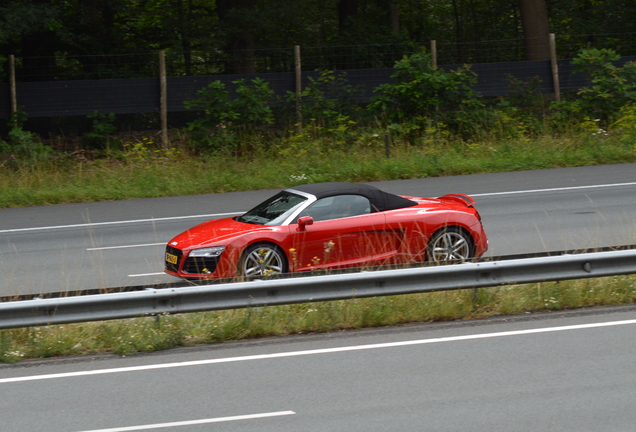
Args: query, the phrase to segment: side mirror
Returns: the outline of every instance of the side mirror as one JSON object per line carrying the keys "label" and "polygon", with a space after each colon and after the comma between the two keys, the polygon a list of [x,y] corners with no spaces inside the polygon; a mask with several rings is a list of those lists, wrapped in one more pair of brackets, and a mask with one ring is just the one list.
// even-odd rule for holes
{"label": "side mirror", "polygon": [[298,219],[298,230],[300,231],[304,231],[308,225],[312,225],[314,222],[313,218],[310,216],[305,216]]}

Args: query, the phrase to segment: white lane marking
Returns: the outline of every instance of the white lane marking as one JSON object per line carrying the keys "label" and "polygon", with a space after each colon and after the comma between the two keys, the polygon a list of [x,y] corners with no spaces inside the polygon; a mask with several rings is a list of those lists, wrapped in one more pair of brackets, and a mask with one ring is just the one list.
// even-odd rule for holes
{"label": "white lane marking", "polygon": [[492,193],[474,194],[468,194],[472,197],[487,196],[518,194],[537,193],[543,192],[564,191],[584,189],[599,188],[613,187],[622,186],[632,186],[636,185],[636,182],[631,182],[629,183],[623,183],[600,185],[595,185],[572,187],[554,188],[519,191],[499,192]]}
{"label": "white lane marking", "polygon": [[138,274],[128,275],[128,277],[138,277],[153,276],[162,275],[166,275],[166,273],[162,272],[156,272],[158,273],[154,273]]}
{"label": "white lane marking", "polygon": [[629,320],[563,326],[480,334],[417,340],[386,343],[339,347],[331,348],[277,353],[202,360],[126,367],[40,375],[35,375],[0,379],[0,384],[18,382],[107,374],[140,371],[174,368],[237,362],[312,355],[365,350],[450,342],[513,336],[575,330],[636,324],[636,319]]}
{"label": "white lane marking", "polygon": [[88,248],[85,250],[90,251],[102,250],[119,249],[127,248],[144,247],[151,246],[166,245],[167,241],[166,242],[158,243],[145,244],[131,245],[118,246],[104,247],[100,247]]}
{"label": "white lane marking", "polygon": [[0,230],[0,233],[8,233],[30,231],[59,229],[70,228],[77,228],[124,224],[148,222],[154,222],[170,220],[176,220],[198,218],[208,218],[220,216],[226,216],[242,214],[245,212],[232,212],[228,213],[223,213],[203,215],[197,215],[174,217],[156,218],[132,220],[120,221],[104,222],[77,224],[53,226],[11,229]]}
{"label": "white lane marking", "polygon": [[[236,215],[245,213],[243,212],[231,212],[229,213],[223,213],[204,215],[199,215],[159,218],[105,222],[55,226],[11,229],[0,230],[0,234],[3,233],[22,232],[26,231],[47,230],[69,228],[87,227],[135,223],[185,219]],[[630,186],[636,185],[636,182],[622,183],[600,185],[595,185],[572,187],[541,189],[519,191],[499,192],[476,194],[470,194],[471,197],[505,195],[561,191],[585,189],[613,187]]]}
{"label": "white lane marking", "polygon": [[136,426],[112,428],[87,431],[82,432],[122,432],[148,430],[153,429],[177,427],[184,426],[205,424],[223,422],[265,418],[297,414],[293,411],[279,411],[281,412],[262,413],[256,414],[225,417],[205,419],[186,421],[166,423],[153,424]]}

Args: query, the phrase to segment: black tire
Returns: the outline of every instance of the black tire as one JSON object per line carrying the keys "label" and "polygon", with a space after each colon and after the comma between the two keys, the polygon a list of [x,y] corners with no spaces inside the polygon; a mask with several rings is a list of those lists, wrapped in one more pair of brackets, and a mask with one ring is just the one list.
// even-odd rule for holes
{"label": "black tire", "polygon": [[427,247],[427,260],[431,262],[441,263],[448,262],[461,262],[473,257],[474,251],[474,242],[471,236],[459,227],[446,227],[436,232],[431,238]]}
{"label": "black tire", "polygon": [[239,274],[247,278],[260,277],[283,273],[287,272],[287,260],[283,251],[276,245],[269,243],[256,243],[248,247],[243,253],[239,262]]}

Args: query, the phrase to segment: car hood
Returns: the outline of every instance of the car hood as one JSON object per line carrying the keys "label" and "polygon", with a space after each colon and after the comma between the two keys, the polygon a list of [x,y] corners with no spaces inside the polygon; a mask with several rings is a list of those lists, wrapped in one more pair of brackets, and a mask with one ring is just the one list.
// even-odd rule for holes
{"label": "car hood", "polygon": [[236,221],[233,217],[208,221],[195,226],[181,233],[168,242],[168,245],[180,249],[187,249],[195,247],[219,245],[224,245],[232,239],[238,236],[259,231],[271,231],[272,227],[268,226],[251,224]]}

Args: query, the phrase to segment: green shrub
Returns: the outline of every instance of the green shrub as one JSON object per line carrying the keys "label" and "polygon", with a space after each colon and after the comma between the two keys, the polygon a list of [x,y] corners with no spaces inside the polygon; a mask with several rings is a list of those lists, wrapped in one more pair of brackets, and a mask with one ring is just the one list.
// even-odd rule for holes
{"label": "green shrub", "polygon": [[619,141],[625,148],[632,149],[636,152],[636,105],[629,103],[620,110],[619,118],[610,126],[612,130],[616,130],[620,131],[620,137]]}
{"label": "green shrub", "polygon": [[375,91],[380,93],[368,107],[372,110],[380,113],[393,121],[416,117],[437,116],[437,113],[456,110],[476,97],[476,93],[472,89],[472,85],[476,83],[476,75],[467,64],[456,71],[447,72],[442,69],[433,67],[430,54],[419,53],[402,59],[395,64],[396,71],[391,77],[395,82],[379,85]]}
{"label": "green shrub", "polygon": [[24,113],[19,111],[11,117],[8,124],[10,128],[7,142],[0,140],[0,154],[7,154],[17,164],[23,163],[32,164],[48,159],[54,151],[50,147],[43,144],[37,134],[24,130],[22,126],[24,119]]}
{"label": "green shrub", "polygon": [[620,55],[610,49],[583,49],[573,61],[576,72],[584,73],[589,79],[591,85],[581,88],[578,92],[578,97],[573,103],[573,111],[595,118],[607,120],[615,116],[626,103],[636,99],[636,62],[627,62],[621,67],[617,67],[614,63],[620,59]]}
{"label": "green shrub", "polygon": [[244,78],[233,82],[237,87],[238,97],[231,102],[228,106],[228,117],[234,124],[248,128],[274,124],[274,116],[270,105],[274,97],[274,91],[270,88],[269,83],[260,78],[256,78],[251,81],[251,84],[246,84]]}
{"label": "green shrub", "polygon": [[185,103],[186,108],[200,110],[200,117],[188,124],[188,130],[193,134],[193,138],[200,143],[216,149],[233,148],[238,147],[240,140],[240,133],[245,131],[252,132],[274,123],[274,116],[271,106],[274,96],[274,91],[270,88],[269,83],[260,78],[256,78],[247,83],[242,79],[231,82],[236,85],[237,97],[233,99],[223,83],[218,80],[211,83],[205,88],[197,92],[198,98]]}
{"label": "green shrub", "polygon": [[544,120],[547,109],[545,100],[540,91],[542,80],[537,76],[531,78],[527,81],[523,81],[511,75],[507,75],[508,89],[507,94],[498,98],[495,107],[493,123],[488,133],[494,132],[505,138],[511,137],[534,136],[544,132]]}
{"label": "green shrub", "polygon": [[107,114],[102,114],[96,111],[86,117],[92,121],[92,130],[82,138],[82,144],[90,148],[103,148],[107,145],[111,135],[117,132],[117,128],[113,123],[115,122],[116,118],[114,113]]}
{"label": "green shrub", "polygon": [[458,69],[447,72],[440,68],[433,67],[430,55],[418,52],[395,63],[396,72],[392,76],[393,82],[378,86],[375,91],[379,93],[367,107],[388,123],[406,124],[401,128],[409,130],[407,139],[412,140],[414,135],[418,135],[429,119],[447,124],[451,128],[461,133],[473,130],[476,124],[482,120],[484,106],[478,95],[471,87],[477,82],[477,75],[466,65]]}
{"label": "green shrub", "polygon": [[321,127],[330,127],[342,122],[343,117],[350,117],[361,111],[354,99],[361,94],[360,86],[354,86],[349,83],[344,72],[338,75],[331,71],[322,71],[318,78],[308,77],[310,83],[299,96],[292,92],[288,92],[288,101],[293,102],[300,101],[303,120]]}

